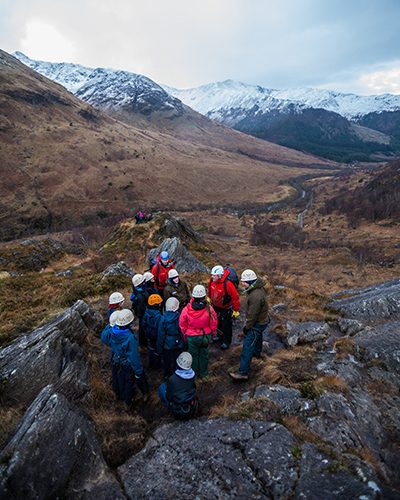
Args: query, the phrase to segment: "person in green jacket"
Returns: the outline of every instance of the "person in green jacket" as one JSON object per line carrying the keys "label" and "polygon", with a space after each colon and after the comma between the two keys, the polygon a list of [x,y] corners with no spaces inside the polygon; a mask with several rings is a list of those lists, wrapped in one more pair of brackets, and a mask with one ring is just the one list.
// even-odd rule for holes
{"label": "person in green jacket", "polygon": [[241,354],[239,370],[235,372],[230,372],[229,375],[235,380],[248,380],[248,375],[253,356],[261,356],[263,337],[263,333],[269,323],[269,319],[267,293],[264,287],[265,283],[260,277],[259,279],[253,270],[247,269],[241,274],[241,284],[247,294],[246,317],[246,321],[243,330],[245,337]]}

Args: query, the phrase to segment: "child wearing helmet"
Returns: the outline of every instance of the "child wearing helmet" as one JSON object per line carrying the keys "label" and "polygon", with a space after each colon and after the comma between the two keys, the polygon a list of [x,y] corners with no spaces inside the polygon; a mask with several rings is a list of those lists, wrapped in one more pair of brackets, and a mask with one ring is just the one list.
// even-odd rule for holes
{"label": "child wearing helmet", "polygon": [[139,321],[139,345],[146,347],[147,345],[147,340],[143,324],[143,318],[146,310],[148,297],[148,293],[145,284],[145,276],[141,274],[135,274],[132,279],[133,289],[130,299],[132,303],[132,309],[135,315]]}
{"label": "child wearing helmet", "polygon": [[160,320],[158,328],[157,345],[157,353],[163,358],[164,376],[165,381],[171,375],[173,374],[176,368],[176,360],[182,351],[184,346],[182,334],[179,327],[179,318],[180,314],[179,309],[179,301],[174,297],[169,297],[165,304],[165,312]]}
{"label": "child wearing helmet", "polygon": [[123,295],[119,292],[113,292],[109,297],[108,314],[108,318],[111,318],[110,317],[114,311],[118,310],[122,310],[123,305],[125,300]]}
{"label": "child wearing helmet", "polygon": [[157,342],[158,328],[162,315],[161,311],[163,300],[159,294],[153,294],[148,297],[148,304],[143,319],[143,325],[148,343],[149,367],[152,368],[159,368],[161,364],[161,359],[157,351]]}
{"label": "child wearing helmet", "polygon": [[137,339],[132,330],[132,325],[134,318],[133,312],[128,309],[122,309],[111,316],[113,324],[110,329],[105,328],[101,335],[102,342],[110,347],[112,351],[112,386],[117,399],[125,402],[128,408],[131,408],[136,382],[145,399],[149,390],[147,381],[144,372],[139,352]]}
{"label": "child wearing helmet", "polygon": [[196,285],[193,289],[192,294],[192,298],[188,305],[182,311],[179,322],[185,343],[187,343],[189,351],[193,358],[193,369],[197,376],[204,378],[208,376],[208,365],[209,345],[216,332],[218,320],[214,309],[208,304],[206,296],[206,291],[203,285]]}
{"label": "child wearing helmet", "polygon": [[176,360],[177,368],[173,374],[169,377],[167,381],[160,385],[158,392],[160,398],[164,405],[172,414],[176,418],[185,420],[196,416],[198,409],[198,401],[196,393],[195,374],[192,368],[192,355],[188,352],[182,352]]}

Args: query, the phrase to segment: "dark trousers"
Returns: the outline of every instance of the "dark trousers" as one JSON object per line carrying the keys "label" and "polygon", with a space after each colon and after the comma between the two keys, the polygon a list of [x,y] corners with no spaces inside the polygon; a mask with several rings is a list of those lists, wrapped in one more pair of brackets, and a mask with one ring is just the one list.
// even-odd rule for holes
{"label": "dark trousers", "polygon": [[161,356],[157,354],[156,346],[157,340],[158,339],[149,338],[148,341],[148,350],[149,368],[154,368],[156,369],[161,367]]}
{"label": "dark trousers", "polygon": [[218,333],[221,337],[222,342],[228,346],[230,346],[232,341],[232,308],[225,309],[219,308],[214,308],[217,314],[218,320],[218,327],[219,332]]}
{"label": "dark trousers", "polygon": [[250,369],[251,359],[252,361],[253,356],[261,356],[263,337],[263,333],[267,325],[265,324],[261,325],[256,323],[247,333],[244,340],[243,345],[242,352],[240,358],[240,362],[239,373],[247,375]]}
{"label": "dark trousers", "polygon": [[129,366],[124,367],[118,364],[112,364],[112,384],[113,390],[118,400],[124,401],[127,405],[131,404],[135,391],[136,383],[143,394],[145,394],[149,391],[149,387],[147,379],[144,373],[142,374],[140,378],[136,378],[132,368]]}
{"label": "dark trousers", "polygon": [[145,347],[149,346],[148,345],[148,342],[143,324],[143,318],[139,318],[139,345]]}
{"label": "dark trousers", "polygon": [[168,378],[175,372],[176,368],[176,360],[182,351],[181,349],[176,349],[168,350],[164,349],[163,352],[163,360],[164,374],[164,378]]}

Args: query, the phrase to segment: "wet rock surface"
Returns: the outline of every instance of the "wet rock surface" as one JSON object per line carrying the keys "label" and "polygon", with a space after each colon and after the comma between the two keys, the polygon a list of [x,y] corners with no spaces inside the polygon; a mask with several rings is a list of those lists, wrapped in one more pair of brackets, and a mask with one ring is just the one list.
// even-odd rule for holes
{"label": "wet rock surface", "polygon": [[287,333],[286,341],[288,346],[292,347],[298,344],[310,343],[325,339],[329,336],[331,330],[329,325],[326,323],[312,322],[296,323],[288,322],[287,325],[288,335]]}
{"label": "wet rock surface", "polygon": [[80,344],[84,340],[90,329],[97,330],[102,323],[102,319],[97,312],[82,301],[78,301],[61,315],[49,323],[20,338],[8,346],[0,350],[0,379],[2,383],[2,388],[1,392],[3,403],[10,403],[17,401],[24,404],[30,404],[42,388],[49,384],[56,384],[59,391],[69,394],[76,400],[82,397],[89,391],[88,368],[86,358]]}
{"label": "wet rock surface", "polygon": [[54,387],[50,385],[43,389],[24,415],[14,436],[0,453],[0,497],[9,499],[78,498],[116,499],[125,498],[117,481],[104,462],[93,426],[85,416],[61,394],[55,391]]}
{"label": "wet rock surface", "polygon": [[330,304],[330,308],[340,313],[347,318],[352,318],[368,320],[376,320],[400,317],[400,279],[396,279],[362,289],[352,290],[347,290],[335,295],[333,300]]}
{"label": "wet rock surface", "polygon": [[[328,467],[334,460],[324,457],[312,444],[300,444],[289,430],[277,423],[253,421],[234,422],[224,419],[172,424],[159,428],[143,450],[118,469],[126,493],[132,500],[146,497],[159,498],[289,498],[295,496],[301,498],[339,498],[339,494],[365,494],[367,498],[375,498],[373,489],[366,484],[367,479],[379,488],[372,470],[360,460],[366,475],[362,480],[350,472],[336,471]],[[321,483],[326,494],[321,496]],[[192,444],[195,435],[196,445]]]}
{"label": "wet rock surface", "polygon": [[167,251],[172,259],[174,260],[177,271],[182,273],[187,272],[207,272],[209,271],[208,267],[196,258],[177,237],[165,239],[159,247],[151,250],[148,254],[148,260],[150,261],[158,256],[160,252]]}

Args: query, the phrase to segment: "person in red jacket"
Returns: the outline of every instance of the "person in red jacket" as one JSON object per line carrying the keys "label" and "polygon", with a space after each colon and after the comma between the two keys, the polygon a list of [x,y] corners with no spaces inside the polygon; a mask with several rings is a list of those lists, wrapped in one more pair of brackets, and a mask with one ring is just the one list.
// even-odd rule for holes
{"label": "person in red jacket", "polygon": [[151,271],[154,277],[155,281],[155,286],[159,294],[163,297],[163,292],[167,282],[168,278],[168,274],[169,270],[174,269],[174,264],[170,258],[168,252],[162,251],[158,257],[156,263],[153,267]]}
{"label": "person in red jacket", "polygon": [[219,335],[216,340],[222,340],[221,349],[228,349],[232,341],[232,318],[238,318],[240,309],[240,301],[238,292],[234,284],[228,279],[229,271],[225,269],[225,271],[222,266],[218,265],[213,267],[208,285],[208,294],[212,304],[217,314]]}
{"label": "person in red jacket", "polygon": [[192,298],[182,311],[179,321],[179,326],[182,332],[184,342],[187,343],[188,349],[193,358],[192,368],[200,378],[205,378],[208,374],[208,365],[209,345],[216,332],[217,326],[217,316],[214,310],[207,302],[205,286],[197,285],[193,289]]}

